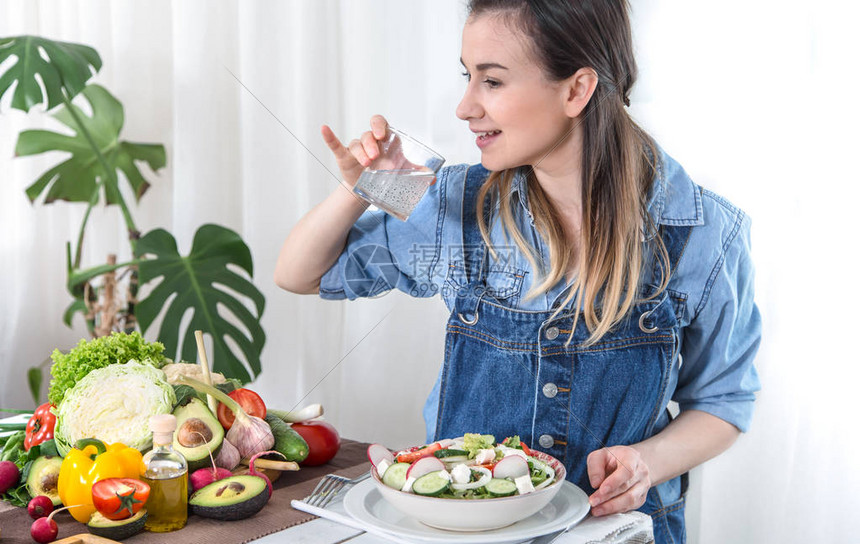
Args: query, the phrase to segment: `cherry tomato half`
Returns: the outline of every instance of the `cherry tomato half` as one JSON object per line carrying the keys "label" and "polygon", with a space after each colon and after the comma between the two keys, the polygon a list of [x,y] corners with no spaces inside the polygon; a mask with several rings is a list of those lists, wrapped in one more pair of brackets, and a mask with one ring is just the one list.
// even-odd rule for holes
{"label": "cherry tomato half", "polygon": [[93,504],[100,513],[111,520],[120,520],[128,518],[137,513],[145,505],[150,493],[150,486],[144,482],[130,478],[109,478],[96,482],[92,487],[92,494]]}
{"label": "cherry tomato half", "polygon": [[332,425],[324,421],[318,420],[313,420],[300,423],[293,423],[292,427],[307,443],[309,451],[307,458],[299,464],[305,466],[312,466],[321,465],[332,459],[338,451],[340,444],[340,438],[338,433]]}
{"label": "cherry tomato half", "polygon": [[[265,418],[267,411],[263,400],[258,394],[251,390],[243,388],[239,388],[227,394],[237,402],[248,415],[261,418]],[[235,413],[220,402],[217,409],[217,416],[219,421],[225,430],[230,430],[235,419]]]}

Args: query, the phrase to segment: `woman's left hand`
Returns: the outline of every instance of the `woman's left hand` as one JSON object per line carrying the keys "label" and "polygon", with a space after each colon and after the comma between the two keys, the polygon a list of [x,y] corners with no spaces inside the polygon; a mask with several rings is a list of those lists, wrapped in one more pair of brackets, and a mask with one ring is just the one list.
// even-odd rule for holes
{"label": "woman's left hand", "polygon": [[587,470],[591,486],[597,489],[589,498],[589,502],[592,507],[591,515],[598,516],[633,510],[644,504],[651,482],[649,468],[637,450],[628,446],[614,446],[592,451],[587,458]]}

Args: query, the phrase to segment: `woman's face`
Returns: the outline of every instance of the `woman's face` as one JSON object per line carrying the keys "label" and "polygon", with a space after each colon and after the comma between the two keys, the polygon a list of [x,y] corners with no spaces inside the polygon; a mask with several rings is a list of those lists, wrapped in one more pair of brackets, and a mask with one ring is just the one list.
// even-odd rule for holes
{"label": "woman's face", "polygon": [[476,133],[476,143],[482,151],[481,163],[488,169],[494,171],[542,162],[553,162],[552,157],[557,154],[570,152],[568,145],[560,145],[573,126],[572,119],[564,113],[564,86],[548,80],[530,50],[528,37],[508,24],[503,17],[492,13],[469,18],[464,28],[461,59],[469,81],[464,95],[456,110],[458,118],[468,121],[470,130]]}

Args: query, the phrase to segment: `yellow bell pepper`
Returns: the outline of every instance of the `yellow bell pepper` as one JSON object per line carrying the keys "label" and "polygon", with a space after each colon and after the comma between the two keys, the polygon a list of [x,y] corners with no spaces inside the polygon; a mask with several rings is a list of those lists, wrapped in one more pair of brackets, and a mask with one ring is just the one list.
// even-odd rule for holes
{"label": "yellow bell pepper", "polygon": [[132,478],[139,479],[145,470],[141,453],[137,450],[118,443],[107,445],[96,439],[82,439],[77,442],[75,448],[69,451],[62,463],[58,480],[58,494],[64,506],[75,506],[68,510],[76,520],[82,523],[87,523],[95,509],[93,505],[91,489],[97,481],[109,478]]}

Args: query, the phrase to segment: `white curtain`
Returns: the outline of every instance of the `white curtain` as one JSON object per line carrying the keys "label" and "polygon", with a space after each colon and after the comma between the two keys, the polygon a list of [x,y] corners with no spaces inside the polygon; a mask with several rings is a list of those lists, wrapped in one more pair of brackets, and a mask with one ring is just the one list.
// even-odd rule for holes
{"label": "white curtain", "polygon": [[[165,144],[169,167],[149,178],[153,185],[133,212],[141,231],[164,227],[175,235],[184,253],[199,225],[213,221],[238,231],[253,250],[256,284],[268,298],[263,321],[267,336],[262,375],[252,386],[273,406],[289,408],[298,403],[321,402],[342,435],[398,447],[424,440],[420,408],[441,363],[446,311],[440,300],[412,299],[396,292],[378,299],[338,304],[282,292],[270,280],[281,241],[301,215],[335,188],[335,166],[319,136],[319,125],[328,122],[345,141],[365,130],[370,115],[379,113],[440,151],[451,164],[480,160],[466,127],[453,114],[463,88],[458,58],[464,10],[461,0],[234,2],[148,0],[135,2],[0,0],[0,36],[31,34],[91,45],[99,51],[105,64],[95,81],[107,87],[125,106],[124,140]],[[763,384],[752,429],[729,452],[694,472],[688,535],[693,543],[850,541],[849,525],[841,516],[860,483],[854,397],[858,358],[851,341],[858,296],[854,287],[858,177],[856,166],[858,110],[852,98],[858,88],[855,4],[839,2],[631,0],[640,76],[630,111],[698,181],[743,207],[752,217],[758,300],[764,319],[764,340],[757,363]],[[57,126],[42,114],[11,111],[7,95],[0,110],[0,407],[29,407],[25,370],[44,361],[55,347],[68,348],[87,333],[79,319],[70,330],[59,320],[68,300],[65,290],[65,243],[75,236],[83,209],[79,204],[29,205],[23,190],[59,157],[12,158],[20,130]],[[111,251],[128,258],[122,219],[114,208],[93,213],[83,262],[96,265]]]}

